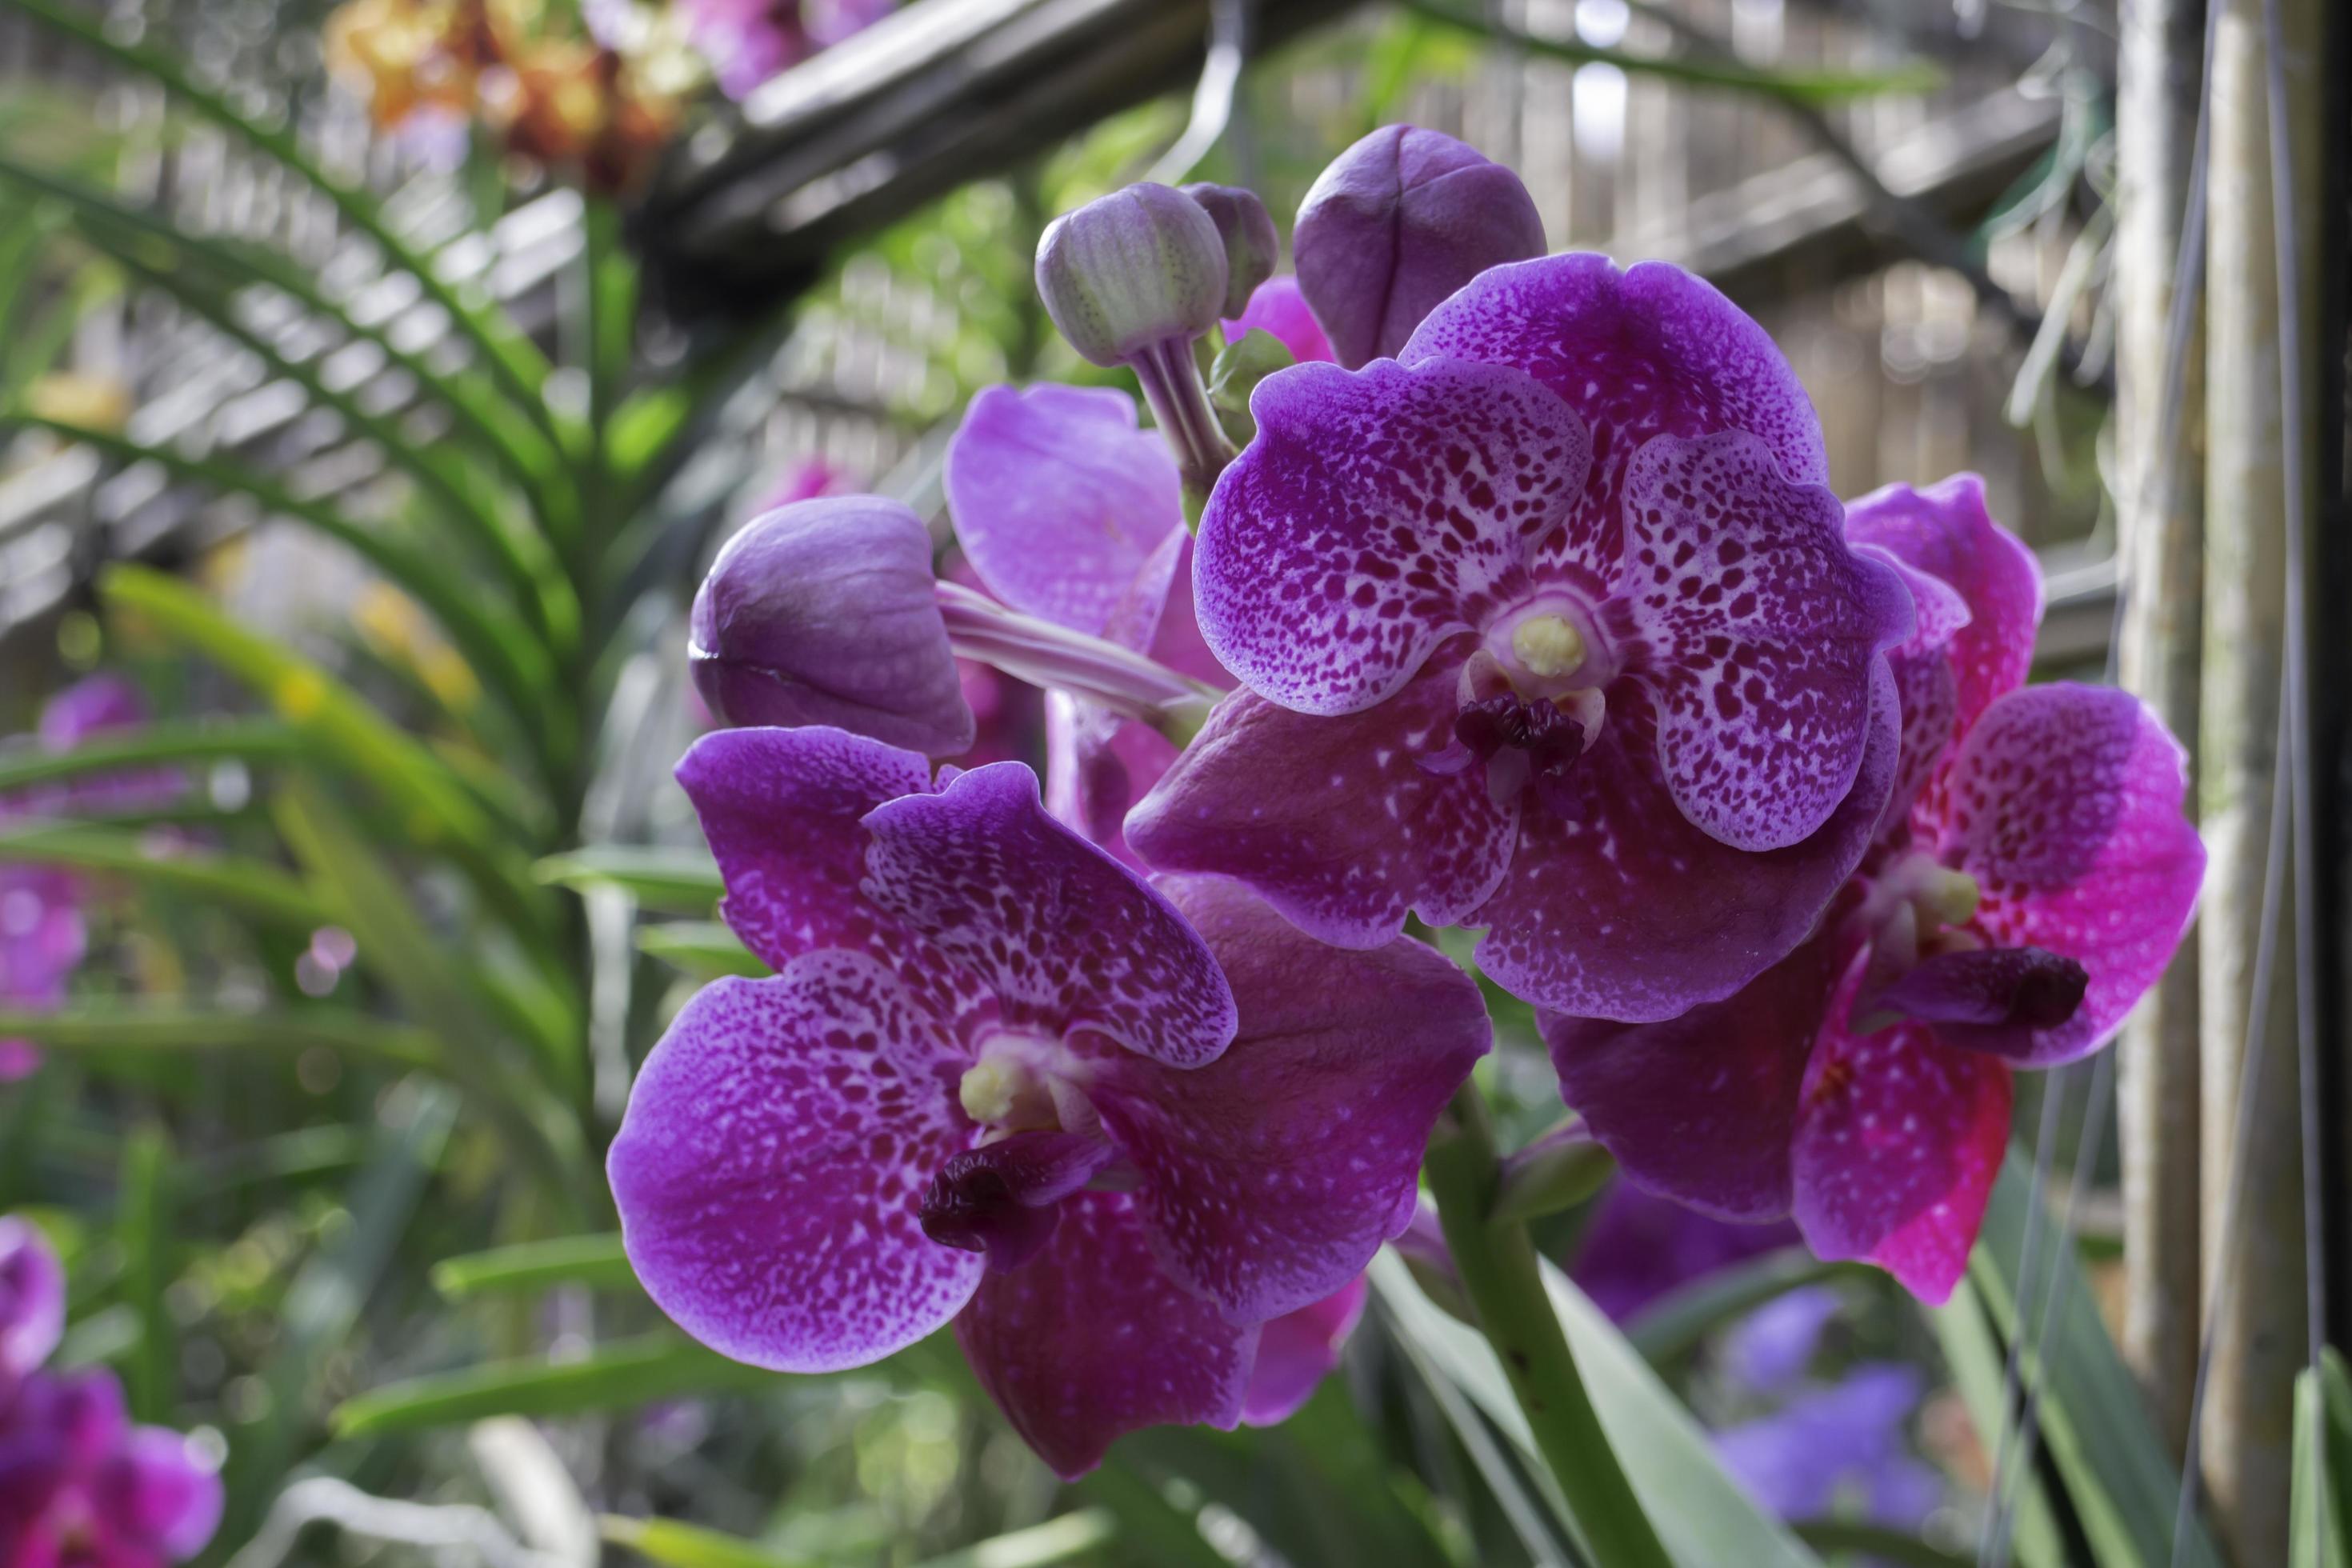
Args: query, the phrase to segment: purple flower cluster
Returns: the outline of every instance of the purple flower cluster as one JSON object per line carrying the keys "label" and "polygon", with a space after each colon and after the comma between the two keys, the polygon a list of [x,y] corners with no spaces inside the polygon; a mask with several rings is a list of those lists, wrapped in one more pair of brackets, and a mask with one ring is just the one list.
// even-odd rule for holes
{"label": "purple flower cluster", "polygon": [[[679,768],[728,883],[727,917],[777,977],[720,984],[690,1002],[645,1067],[610,1165],[632,1259],[657,1301],[698,1338],[757,1365],[810,1371],[870,1362],[951,1321],[976,1372],[1023,1435],[1065,1475],[1088,1468],[1119,1433],[1153,1422],[1279,1419],[1313,1388],[1360,1306],[1363,1263],[1412,1221],[1422,1145],[1490,1037],[1476,985],[1407,925],[1477,927],[1477,968],[1538,1008],[1567,1100],[1638,1186],[1731,1219],[1787,1222],[1823,1257],[1865,1257],[1940,1300],[1973,1238],[2007,1127],[2010,1071],[2071,1059],[2103,1044],[2178,945],[2202,869],[2174,744],[2131,698],[2083,687],[2021,688],[2040,600],[2031,556],[1987,517],[1974,480],[1839,503],[1811,403],[1765,332],[1706,283],[1669,266],[1544,254],[1540,225],[1514,177],[1449,139],[1391,127],[1346,153],[1309,194],[1279,277],[1270,220],[1246,191],[1134,186],[1057,221],[1036,268],[1047,310],[1085,358],[1135,374],[1156,429],[1126,390],[1042,384],[982,392],[947,452],[946,510],[980,590],[936,580],[931,531],[907,508],[867,496],[811,500],[768,513],[728,544],[696,605],[693,658],[713,708],[747,728],[706,737]],[[960,656],[1049,689],[1045,782],[1016,763],[937,768],[973,743]],[[1201,337],[1229,345],[1204,387]]]}
{"label": "purple flower cluster", "polygon": [[190,1559],[204,1548],[219,1523],[224,1492],[213,1468],[178,1432],[131,1423],[118,1381],[102,1368],[68,1372],[44,1369],[65,1327],[65,1271],[37,1231],[20,1219],[0,1216],[0,1563],[16,1568],[155,1568]]}
{"label": "purple flower cluster", "polygon": [[722,92],[739,100],[786,68],[872,25],[895,7],[898,0],[677,0],[688,41],[710,64]]}

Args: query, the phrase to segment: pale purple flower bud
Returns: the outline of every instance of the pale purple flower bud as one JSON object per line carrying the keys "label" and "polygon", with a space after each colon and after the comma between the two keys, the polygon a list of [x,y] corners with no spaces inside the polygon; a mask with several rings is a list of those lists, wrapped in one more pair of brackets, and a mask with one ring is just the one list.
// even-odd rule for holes
{"label": "pale purple flower bud", "polygon": [[1221,314],[1230,318],[1243,315],[1255,289],[1272,276],[1279,255],[1279,240],[1274,221],[1257,195],[1246,189],[1200,182],[1180,187],[1181,193],[1202,206],[1210,216],[1223,237],[1227,264],[1226,289]]}
{"label": "pale purple flower bud", "polygon": [[1038,249],[1034,279],[1042,300],[1058,330],[1084,358],[1100,366],[1117,366],[1170,342],[1187,342],[1205,332],[1224,313],[1228,279],[1225,242],[1217,224],[1198,202],[1166,185],[1138,183],[1058,217],[1045,231]]}
{"label": "pale purple flower bud", "polygon": [[805,500],[771,512],[742,530],[719,552],[692,606],[690,658],[697,688],[713,712],[731,725],[830,725],[935,756],[955,755],[972,744],[975,730],[934,594],[930,538],[920,521],[902,505],[869,495]]}
{"label": "pale purple flower bud", "polygon": [[1376,358],[1396,356],[1427,313],[1463,285],[1493,266],[1542,256],[1547,247],[1542,223],[1532,199],[1516,174],[1452,137],[1416,127],[1399,125],[1381,128],[1342,153],[1319,176],[1301,205],[1293,233],[1294,265],[1301,288],[1343,365],[1352,369]]}

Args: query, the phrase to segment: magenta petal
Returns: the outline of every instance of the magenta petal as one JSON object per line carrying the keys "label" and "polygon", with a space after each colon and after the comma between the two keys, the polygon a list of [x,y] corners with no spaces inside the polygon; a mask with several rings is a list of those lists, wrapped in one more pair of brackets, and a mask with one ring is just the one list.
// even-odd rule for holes
{"label": "magenta petal", "polygon": [[[1358,712],[1397,691],[1448,635],[1481,626],[1507,595],[1532,588],[1525,570],[1538,542],[1559,526],[1584,482],[1591,446],[1581,421],[1560,400],[1524,375],[1490,366],[1440,363],[1412,371],[1381,361],[1353,374],[1321,364],[1297,365],[1261,383],[1251,399],[1258,437],[1219,479],[1201,522],[1194,584],[1202,634],[1223,664],[1261,695],[1303,713]],[[1592,541],[1594,572],[1614,563]]]}
{"label": "magenta petal", "polygon": [[1329,1296],[1265,1323],[1261,1331],[1256,1359],[1244,1396],[1242,1420],[1252,1426],[1272,1426],[1285,1421],[1309,1399],[1323,1378],[1337,1367],[1344,1343],[1360,1319],[1370,1289],[1360,1275]]}
{"label": "magenta petal", "polygon": [[2129,693],[2057,682],[2010,692],[1989,706],[1963,743],[1945,786],[1938,857],[1976,877],[1983,894],[1974,925],[1993,946],[2042,948],[2080,963],[2091,977],[2082,1007],[2063,1025],[2039,1030],[2020,1065],[2046,1066],[2084,1056],[2112,1037],[2133,1005],[2162,975],[2192,916],[2206,855],[2194,827],[2183,816],[2184,753],[2158,719]]}
{"label": "magenta petal", "polygon": [[98,1513],[117,1534],[177,1562],[194,1556],[209,1541],[219,1524],[225,1500],[221,1479],[182,1434],[152,1426],[137,1428],[99,1468],[90,1484],[90,1499]]}
{"label": "magenta petal", "polygon": [[677,765],[677,776],[694,805],[728,889],[721,912],[747,946],[772,968],[781,969],[798,954],[824,947],[866,947],[877,940],[876,921],[858,891],[864,867],[860,818],[881,802],[929,789],[929,766],[921,756],[835,729],[737,729],[708,734],[696,742]]}
{"label": "magenta petal", "polygon": [[1166,772],[1179,755],[1178,747],[1149,725],[1063,693],[1051,693],[1046,702],[1046,804],[1055,817],[1137,870],[1149,869],[1125,840],[1122,823],[1131,807]]}
{"label": "magenta petal", "polygon": [[992,386],[975,395],[949,448],[943,475],[947,500],[963,552],[992,595],[1016,609],[1099,636],[1148,557],[1184,523],[1180,477],[1165,444],[1155,433],[1139,428],[1133,399],[1119,391],[1042,383],[1024,389]]}
{"label": "magenta petal", "polygon": [[1251,330],[1264,330],[1283,343],[1297,363],[1330,363],[1337,359],[1328,338],[1307,304],[1296,276],[1279,275],[1262,282],[1254,291],[1241,317],[1222,323],[1227,342],[1236,342]]}
{"label": "magenta petal", "polygon": [[1738,430],[1691,440],[1654,437],[1635,455],[1626,479],[1627,566],[1633,622],[1649,643],[1646,666],[1661,696],[1660,757],[1676,802],[1695,824],[1735,847],[1759,851],[1787,847],[1812,835],[1848,795],[1867,740],[1876,656],[1912,635],[1912,598],[1893,568],[1849,550],[1841,534],[1842,508],[1827,489],[1784,480],[1761,439]]}
{"label": "magenta petal", "polygon": [[795,959],[773,980],[721,979],[689,1001],[642,1068],[607,1165],[630,1261],[654,1300],[689,1334],[734,1359],[776,1371],[815,1372],[867,1364],[933,1331],[961,1308],[984,1268],[980,1257],[930,1241],[919,1225],[919,1202],[930,1175],[972,1137],[955,1100],[958,1066],[937,1024],[916,1010],[892,975],[863,955],[827,951]]}
{"label": "magenta petal", "polygon": [[1701,1005],[1668,1021],[1632,1026],[1543,1015],[1542,1034],[1559,1076],[1562,1097],[1634,1184],[1719,1218],[1751,1222],[1783,1217],[1790,1207],[1790,1151],[1807,1065],[1841,972],[1838,942],[1821,934],[1725,1001]]}
{"label": "magenta petal", "polygon": [[1396,935],[1409,910],[1434,927],[1458,923],[1485,903],[1508,868],[1517,807],[1496,805],[1478,770],[1444,776],[1419,765],[1452,744],[1459,658],[1440,658],[1391,698],[1367,711],[1341,718],[1304,717],[1244,690],[1220,703],[1203,730],[1127,820],[1127,842],[1150,863],[1165,870],[1222,874],[1244,881],[1311,936],[1349,948],[1377,947]]}
{"label": "magenta petal", "polygon": [[24,1219],[0,1215],[0,1404],[16,1382],[41,1367],[60,1341],[66,1318],[66,1279],[64,1268],[40,1231]]}
{"label": "magenta petal", "polygon": [[1989,703],[2025,682],[2043,605],[2041,570],[2031,551],[1990,518],[1985,507],[1982,480],[1974,474],[1959,474],[1921,491],[1906,485],[1890,486],[1856,500],[1848,509],[1846,534],[1853,542],[1879,546],[1954,587],[1967,603],[1970,619],[1952,635],[1948,649],[1958,681],[1956,734],[1965,735]]}
{"label": "magenta petal", "polygon": [[996,763],[958,776],[937,795],[910,795],[878,807],[865,819],[869,836],[867,892],[875,904],[987,984],[1014,1023],[1040,1025],[1056,1033],[1094,1030],[1146,1057],[1182,1068],[1213,1061],[1232,1039],[1236,1023],[1233,994],[1209,950],[1170,905],[1137,876],[1045,813],[1034,773],[1020,763]]}
{"label": "magenta petal", "polygon": [[956,1322],[957,1334],[975,1373],[1023,1438],[1063,1478],[1072,1480],[1098,1465],[1111,1442],[1127,1432],[1161,1424],[1205,1424],[1230,1430],[1237,1425],[1258,1338],[1256,1326],[1237,1327],[1167,1276],[1151,1252],[1131,1199],[1119,1194],[1084,1193],[1065,1201],[1061,1224],[1045,1250],[1020,1269],[989,1272]]}
{"label": "magenta petal", "polygon": [[1101,1138],[1057,1131],[1024,1131],[949,1157],[921,1198],[919,1215],[924,1234],[941,1244],[986,1254],[992,1268],[1014,1268],[1039,1251],[1053,1234],[1060,1201],[1080,1189],[1113,1158],[1114,1151]]}
{"label": "magenta petal", "polygon": [[1138,1208],[1169,1271],[1239,1321],[1262,1321],[1319,1300],[1361,1271],[1381,1244],[1411,1218],[1422,1154],[1437,1115],[1489,1046],[1491,1029],[1475,984],[1434,948],[1402,938],[1369,952],[1333,951],[1303,935],[1243,887],[1223,879],[1175,878],[1162,885],[1217,954],[1241,1009],[1241,1030],[1225,1054],[1212,1065],[1184,1072],[1134,1059],[1102,1062],[1086,1089],[1112,1139],[1140,1173]]}
{"label": "magenta petal", "polygon": [[135,728],[146,722],[149,715],[143,693],[127,679],[110,673],[88,677],[51,697],[41,710],[37,730],[43,747],[54,751],[68,751],[87,739],[105,731]]}
{"label": "magenta petal", "polygon": [[1709,284],[1667,262],[1644,262],[1621,272],[1606,256],[1575,252],[1489,268],[1433,310],[1399,356],[1409,364],[1449,357],[1517,368],[1543,382],[1582,415],[1593,436],[1595,503],[1614,517],[1619,479],[1635,449],[1659,433],[1693,438],[1728,429],[1745,430],[1764,441],[1785,478],[1797,484],[1825,484],[1829,471],[1819,422],[1797,376],[1766,331]]}
{"label": "magenta petal", "polygon": [[1690,824],[1675,807],[1659,777],[1648,710],[1637,700],[1618,704],[1619,687],[1601,742],[1569,775],[1562,809],[1525,811],[1508,877],[1471,922],[1491,928],[1476,952],[1481,970],[1511,993],[1558,1014],[1628,1022],[1656,1022],[1730,995],[1795,950],[1862,860],[1887,798],[1899,749],[1892,679],[1882,660],[1875,677],[1869,744],[1847,798],[1814,836],[1789,847],[1757,853],[1735,850]]}
{"label": "magenta petal", "polygon": [[2011,1102],[2011,1070],[1992,1057],[1942,1047],[1927,1026],[1906,1023],[1858,1038],[1842,1027],[1842,1005],[1823,1034],[1806,1083],[1794,1151],[1794,1215],[1810,1247],[1824,1259],[1864,1258],[1884,1267],[1923,1301],[1944,1303],[1963,1271],[2006,1147]]}

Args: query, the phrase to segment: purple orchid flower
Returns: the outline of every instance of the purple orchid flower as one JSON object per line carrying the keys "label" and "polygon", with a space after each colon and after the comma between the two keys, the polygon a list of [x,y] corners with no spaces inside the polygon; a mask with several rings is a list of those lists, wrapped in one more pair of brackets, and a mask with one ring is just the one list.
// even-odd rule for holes
{"label": "purple orchid flower", "polygon": [[1874,1260],[1927,1301],[1944,1301],[1962,1270],[2009,1136],[2011,1070],[2077,1060],[2106,1042],[2168,962],[2190,921],[2205,856],[2183,813],[2183,753],[2158,720],[2127,693],[2066,683],[2021,689],[2041,608],[2039,573],[2030,552],[1987,515],[1979,481],[1967,475],[1923,493],[1898,486],[1855,503],[1848,536],[1943,583],[1944,595],[1922,595],[1921,631],[1897,656],[1904,689],[1930,695],[1906,713],[1904,785],[1865,860],[1811,940],[1735,996],[1664,1023],[1627,1027],[1554,1016],[1543,1022],[1565,1095],[1634,1181],[1729,1219],[1790,1215],[1820,1257]]}
{"label": "purple orchid flower", "polygon": [[1307,364],[1270,376],[1252,398],[1259,436],[1218,483],[1202,521],[1194,575],[1200,626],[1211,651],[1249,688],[1221,704],[1194,744],[1127,820],[1128,841],[1156,868],[1236,876],[1312,935],[1346,947],[1386,942],[1412,910],[1432,924],[1487,926],[1479,964],[1514,994],[1574,1016],[1653,1021],[1732,994],[1801,942],[1865,850],[1895,778],[1898,721],[1887,651],[1912,632],[1911,599],[1895,569],[1845,543],[1811,405],[1764,331],[1706,283],[1663,263],[1620,272],[1602,257],[1566,256],[1490,268],[1437,309],[1395,361],[1353,372]]}
{"label": "purple orchid flower", "polygon": [[1792,1226],[1729,1225],[1619,1180],[1599,1202],[1576,1256],[1571,1276],[1595,1304],[1614,1321],[1627,1324],[1651,1305],[1683,1286],[1718,1270],[1797,1241]]}
{"label": "purple orchid flower", "polygon": [[1938,1473],[1909,1454],[1904,1432],[1924,1393],[1919,1373],[1909,1366],[1878,1363],[1857,1367],[1839,1383],[1800,1394],[1777,1412],[1716,1435],[1716,1450],[1728,1471],[1744,1483],[1760,1504],[1783,1520],[1800,1521],[1836,1517],[1843,1499],[1855,1498],[1868,1521],[1892,1529],[1916,1532],[1941,1503],[1945,1488]]}
{"label": "purple orchid flower", "polygon": [[[975,396],[945,458],[945,491],[964,555],[987,589],[1013,608],[1138,651],[1184,676],[1223,688],[1229,679],[1202,642],[1192,607],[1191,537],[1183,523],[1181,480],[1166,445],[1139,426],[1134,402],[1120,392],[1043,384],[1023,390],[998,385]],[[1056,816],[1139,869],[1120,832],[1127,812],[1174,762],[1179,748],[1156,728],[1087,699],[1056,692],[1046,700],[1047,803]]]}
{"label": "purple orchid flower", "polygon": [[55,1373],[40,1370],[61,1336],[65,1313],[65,1270],[38,1231],[20,1218],[0,1216],[0,1563],[14,1568],[152,1568],[194,1556],[212,1537],[221,1516],[224,1491],[213,1468],[179,1433],[130,1423],[119,1384],[109,1371]]}
{"label": "purple orchid flower", "polygon": [[895,7],[897,0],[679,0],[688,37],[694,48],[711,63],[721,91],[738,101],[785,69],[872,25]]}
{"label": "purple orchid flower", "polygon": [[1025,1439],[1063,1475],[1084,1473],[1121,1432],[1157,1423],[1240,1420],[1264,1323],[1329,1298],[1412,1216],[1420,1152],[1436,1114],[1488,1045],[1484,1006],[1471,981],[1431,948],[1406,942],[1354,955],[1323,953],[1235,885],[1200,879],[1149,884],[1046,815],[1030,771],[1010,763],[932,780],[921,757],[835,730],[730,731],[700,740],[678,768],[729,886],[723,913],[775,978],[713,984],[688,1004],[641,1072],[608,1165],[630,1258],[652,1296],[686,1330],[727,1355],[773,1370],[816,1371],[868,1363],[952,1321],[973,1369]]}
{"label": "purple orchid flower", "polygon": [[1337,1367],[1345,1342],[1361,1318],[1370,1293],[1366,1279],[1360,1275],[1327,1298],[1267,1321],[1261,1330],[1255,1363],[1243,1398],[1242,1421],[1255,1426],[1279,1425],[1294,1414],[1309,1399],[1325,1376]]}
{"label": "purple orchid flower", "polygon": [[225,1500],[219,1478],[186,1437],[164,1428],[134,1426],[127,1416],[120,1386],[110,1372],[96,1369],[74,1373],[35,1373],[0,1412],[0,1561],[22,1568],[153,1568],[187,1560],[205,1548],[217,1527]]}
{"label": "purple orchid flower", "polygon": [[1297,363],[1333,363],[1337,358],[1328,335],[1315,317],[1295,276],[1284,275],[1268,279],[1253,292],[1246,307],[1238,317],[1221,323],[1226,342],[1236,342],[1251,330],[1264,330],[1282,342]]}
{"label": "purple orchid flower", "polygon": [[66,1315],[66,1277],[61,1264],[39,1231],[24,1219],[0,1215],[0,1405],[5,1405],[23,1381],[44,1364],[61,1339]]}
{"label": "purple orchid flower", "polygon": [[[50,1011],[64,1005],[70,975],[87,955],[80,881],[70,872],[53,866],[0,863],[0,1004]],[[0,801],[0,816],[140,811],[171,798],[183,784],[176,771],[145,769],[87,777],[31,789]],[[136,688],[118,676],[88,677],[50,698],[39,718],[37,742],[44,751],[68,752],[93,735],[135,728],[146,721],[146,704]],[[0,1082],[19,1080],[38,1068],[42,1057],[37,1047],[24,1039],[0,1039]]]}

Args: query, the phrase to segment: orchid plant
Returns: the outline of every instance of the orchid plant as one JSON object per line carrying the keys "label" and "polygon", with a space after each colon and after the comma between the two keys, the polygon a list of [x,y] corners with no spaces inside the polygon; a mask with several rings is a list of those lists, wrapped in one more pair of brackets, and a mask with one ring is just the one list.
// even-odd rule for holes
{"label": "orchid plant", "polygon": [[[1586,1543],[1612,1566],[1669,1560],[1597,1421],[1537,1270],[1520,1200],[1510,1215],[1475,1068],[1491,1027],[1447,927],[1477,931],[1475,973],[1538,1009],[1565,1105],[1640,1188],[1737,1221],[1786,1220],[1823,1259],[1868,1258],[1929,1302],[1948,1295],[1977,1235],[2007,1135],[2011,1078],[2103,1047],[2180,942],[2203,869],[2177,744],[2133,698],[2105,689],[2024,686],[2041,598],[2036,567],[1969,478],[1840,503],[1806,393],[1764,330],[1705,282],[1668,265],[1551,254],[1517,178],[1450,138],[1391,126],[1349,149],[1307,197],[1284,279],[1263,205],[1233,188],[1134,185],[1061,217],[1044,237],[1035,278],[1046,310],[1082,358],[1133,372],[1153,429],[1124,390],[1037,384],[975,397],[945,459],[947,510],[984,593],[936,577],[922,521],[879,497],[811,499],[758,517],[721,551],[695,605],[691,663],[721,730],[678,767],[726,881],[725,917],[774,977],[719,983],[685,1006],[639,1076],[609,1167],[629,1258],[656,1302],[704,1343],[758,1366],[809,1372],[869,1363],[950,1321],[981,1383],[1056,1471],[1074,1477],[1139,1426],[1278,1418],[1322,1366],[1375,1250],[1412,1226],[1425,1173],[1467,1315],[1489,1338]],[[1050,693],[1046,765],[953,766],[975,733],[956,659],[977,659]]]}

